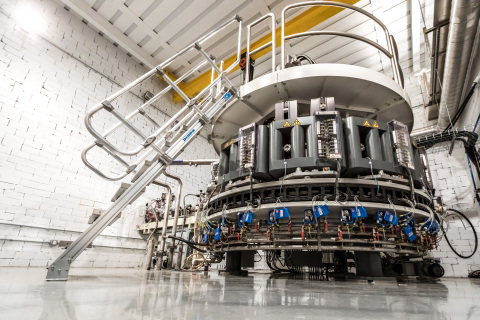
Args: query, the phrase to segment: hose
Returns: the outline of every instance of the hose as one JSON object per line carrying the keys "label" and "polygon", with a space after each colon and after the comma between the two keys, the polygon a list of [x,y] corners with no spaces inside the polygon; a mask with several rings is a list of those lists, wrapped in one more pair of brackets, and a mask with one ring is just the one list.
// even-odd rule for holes
{"label": "hose", "polygon": [[316,64],[316,62],[308,56],[304,54],[300,55],[298,55],[296,59],[297,61],[301,61],[305,60],[309,62],[311,64]]}
{"label": "hose", "polygon": [[475,244],[473,252],[469,255],[465,256],[459,253],[454,249],[447,236],[445,230],[444,232],[443,224],[440,224],[441,229],[444,234],[444,238],[446,239],[447,243],[453,252],[459,257],[465,259],[471,258],[476,252],[478,247],[478,237],[476,233],[473,225],[471,221],[461,212],[457,210],[453,209],[448,209],[448,211],[452,211],[466,220],[472,229],[474,236],[475,240]]}
{"label": "hose", "polygon": [[412,174],[409,169],[406,169],[406,171],[409,177],[410,190],[411,194],[411,199],[415,204],[415,200],[414,185],[413,178]]}
{"label": "hose", "polygon": [[172,236],[168,236],[168,238],[169,238],[186,243],[189,246],[196,250],[201,252],[205,253],[208,251],[199,248],[194,245],[205,246],[206,246],[206,244],[196,243],[198,242],[193,242],[186,240],[185,239]]}
{"label": "hose", "polygon": [[336,159],[337,165],[337,170],[335,180],[335,196],[338,200],[339,194],[340,196],[339,185],[339,180],[341,168],[341,164],[339,159]]}

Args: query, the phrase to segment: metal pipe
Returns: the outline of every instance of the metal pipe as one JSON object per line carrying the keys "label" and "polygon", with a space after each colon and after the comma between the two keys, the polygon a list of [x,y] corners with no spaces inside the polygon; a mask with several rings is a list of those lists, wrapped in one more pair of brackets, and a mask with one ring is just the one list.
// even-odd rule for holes
{"label": "metal pipe", "polygon": [[184,210],[186,209],[186,205],[185,201],[186,197],[191,196],[199,198],[199,194],[193,194],[189,193],[191,194],[186,194],[183,199],[183,206]]}
{"label": "metal pipe", "polygon": [[[144,269],[146,270],[150,270],[152,259],[154,248],[154,239],[152,236],[147,242],[147,252],[144,265]],[[153,232],[152,233],[153,235]]]}
{"label": "metal pipe", "polygon": [[386,55],[390,59],[394,58],[393,57],[392,53],[387,50],[377,43],[364,37],[355,34],[335,31],[309,31],[290,35],[285,37],[284,39],[287,40],[315,35],[338,36],[350,38],[364,42],[374,47]]}
{"label": "metal pipe", "polygon": [[178,253],[176,265],[176,270],[181,270],[181,264],[182,260],[183,252],[184,245],[180,243],[178,245]]}
{"label": "metal pipe", "polygon": [[[215,78],[215,70],[212,66],[211,75],[211,83],[214,82]],[[211,87],[209,95],[212,96],[213,96],[214,88],[215,90],[216,86],[212,86],[214,87]],[[216,59],[213,59],[213,62],[216,63]]]}
{"label": "metal pipe", "polygon": [[419,129],[412,131],[412,133],[410,135],[412,138],[417,137],[424,135],[433,133],[437,132],[438,128],[435,124],[431,126]]}
{"label": "metal pipe", "polygon": [[[184,246],[183,243],[179,243],[178,246],[177,260],[176,265],[176,269],[179,270],[181,269],[182,259]],[[185,201],[186,197],[191,196],[198,198],[200,196],[197,194],[185,194],[183,198],[183,204],[184,216],[184,220],[182,228],[182,232],[181,239],[183,236],[183,231],[185,226],[186,214],[186,205]]]}
{"label": "metal pipe", "polygon": [[288,10],[299,7],[312,6],[331,6],[338,7],[346,9],[350,9],[361,13],[373,20],[381,26],[384,31],[386,35],[387,44],[389,44],[389,51],[392,52],[389,41],[390,36],[386,27],[380,20],[373,15],[367,11],[357,7],[350,5],[338,2],[330,1],[312,1],[310,2],[306,2],[296,3],[285,7],[282,11],[282,15],[281,44],[281,68],[284,69],[285,67],[285,14]]}
{"label": "metal pipe", "polygon": [[453,0],[452,9],[449,27],[449,33],[446,53],[444,74],[442,84],[442,88],[439,112],[438,125],[441,128],[445,128],[451,121],[460,104],[462,93],[471,53],[479,22],[480,12],[480,0]]}
{"label": "metal pipe", "polygon": [[[172,226],[172,230],[171,234],[175,237],[176,235],[178,220],[180,208],[182,188],[183,186],[182,180],[179,177],[165,171],[164,174],[167,177],[177,181],[178,183],[176,199],[176,205],[175,209],[173,225]],[[167,269],[171,269],[173,264],[173,259],[175,248],[175,241],[172,237],[170,241],[170,242],[167,266]]]}
{"label": "metal pipe", "polygon": [[187,165],[192,166],[192,165],[196,166],[201,165],[209,165],[220,160],[216,159],[197,159],[195,160],[175,160],[169,165]]}
{"label": "metal pipe", "polygon": [[[111,181],[117,181],[123,178],[131,172],[153,152],[153,151],[158,149],[165,139],[163,138],[156,142],[152,143],[150,148],[145,152],[130,166],[126,165],[128,169],[122,174],[116,177],[110,177],[103,173],[92,165],[87,159],[86,154],[96,145],[96,142],[92,143],[90,146],[83,150],[82,155],[82,160],[85,164],[88,167],[100,176],[105,179]],[[168,127],[175,121],[187,110],[191,107],[191,104],[186,104],[176,115],[171,118],[161,127],[148,138],[156,137]],[[195,115],[195,111],[191,111],[175,124],[173,128],[170,129],[170,131],[177,131],[184,123],[188,119]],[[204,89],[196,98],[195,100],[197,100],[204,94],[209,91]],[[105,150],[113,155],[114,153],[109,150],[108,148],[104,148]],[[218,93],[216,99],[221,95]],[[206,89],[212,86],[210,85]],[[221,81],[216,81],[219,83]],[[203,101],[201,105],[204,103]],[[125,165],[124,163],[121,164]]]}
{"label": "metal pipe", "polygon": [[[91,117],[97,112],[105,108],[110,111],[114,109],[109,104],[120,96],[147,79],[154,75],[162,72],[163,68],[167,67],[171,62],[189,50],[209,39],[232,23],[238,22],[238,32],[237,61],[228,68],[227,73],[234,68],[240,59],[241,49],[241,38],[242,20],[237,14],[233,19],[227,20],[218,27],[183,49],[176,54],[131,83],[108,97],[107,99],[97,104],[88,111],[85,119],[85,123],[88,131],[107,149],[113,152],[128,155],[135,155],[143,149],[141,146],[132,152],[121,152],[113,146],[110,142],[106,140],[106,136],[96,132],[90,122]],[[108,131],[107,135],[114,131],[123,124],[130,126],[127,122],[128,118],[138,114],[140,110],[159,98],[165,92],[176,87],[176,84],[185,78],[190,71],[179,79],[172,83],[166,80],[169,85],[165,90],[155,96],[151,102],[147,102],[138,109],[128,115],[126,119],[119,117],[120,122],[118,123]],[[104,174],[99,170],[95,170],[92,164],[87,161],[86,154],[89,150],[95,146],[95,143],[83,151],[82,159],[86,165],[99,175],[108,180],[115,181],[121,179],[134,169],[130,170],[120,176],[114,177],[110,177]],[[156,145],[149,142],[151,136],[145,139],[144,148],[150,147],[160,152]],[[132,127],[130,129],[141,136],[141,132]]]}
{"label": "metal pipe", "polygon": [[201,207],[199,203],[196,207],[194,223],[194,241],[198,241],[199,235],[197,235],[197,232],[198,218],[200,214]]}
{"label": "metal pipe", "polygon": [[[246,70],[245,83],[249,83],[250,73],[250,55],[251,55],[264,49],[271,45],[272,47],[272,72],[276,71],[275,70],[275,39],[276,35],[275,34],[276,29],[275,28],[275,24],[276,22],[274,13],[268,13],[253,22],[247,26],[247,36],[246,59]],[[254,50],[250,51],[251,33],[251,28],[261,22],[269,18],[269,16],[272,20],[271,28],[272,30],[272,40],[265,44]]]}
{"label": "metal pipe", "polygon": [[163,256],[165,252],[166,236],[167,229],[168,225],[168,213],[170,208],[172,195],[172,190],[170,186],[167,184],[156,180],[152,183],[166,188],[168,192],[166,201],[164,217],[162,232],[160,236],[159,237],[160,239],[159,244],[157,250],[158,259],[155,268],[156,270],[160,270],[163,260]]}
{"label": "metal pipe", "polygon": [[[144,114],[144,109],[150,105],[161,97],[172,88],[168,86],[153,97],[138,108],[126,116],[125,115],[125,120],[129,120],[136,115],[143,112]],[[97,145],[96,142],[92,142],[82,153],[82,159],[85,164],[99,175],[108,180],[114,181],[119,180],[126,176],[128,173],[113,178],[107,176],[95,168],[87,161],[86,156],[87,152]],[[199,64],[187,72],[175,81],[174,84],[178,84],[191,74],[205,65],[208,61],[204,61]],[[105,138],[112,133],[122,126],[123,122],[121,120],[112,127],[106,131],[101,134]],[[173,123],[177,119],[171,119],[163,125],[161,129],[157,130],[156,135],[160,134],[164,130]],[[111,152],[109,148],[104,149],[113,156],[115,155]],[[128,167],[128,164],[125,166]],[[189,108],[187,107],[185,110]]]}
{"label": "metal pipe", "polygon": [[[387,28],[379,19],[367,11],[355,6],[333,1],[312,1],[308,2],[302,2],[289,5],[284,8],[281,15],[281,69],[285,69],[285,41],[294,37],[285,37],[285,12],[294,8],[310,6],[330,6],[353,10],[363,14],[373,20],[384,30],[387,46],[387,50],[377,44],[374,46],[388,56],[391,60],[393,73],[395,81],[403,86],[400,76],[400,71],[397,54],[395,52],[391,37]],[[342,32],[341,36],[346,36],[348,35]],[[357,39],[368,43],[370,43],[361,39]],[[384,52],[386,51],[390,54]]]}

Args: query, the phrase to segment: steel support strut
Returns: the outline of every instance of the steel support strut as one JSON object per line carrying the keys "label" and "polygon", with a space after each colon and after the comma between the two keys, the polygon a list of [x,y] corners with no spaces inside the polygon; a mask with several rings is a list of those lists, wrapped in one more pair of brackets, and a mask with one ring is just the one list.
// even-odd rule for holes
{"label": "steel support strut", "polygon": [[116,217],[138,194],[140,192],[158,177],[165,170],[166,165],[160,162],[157,162],[148,168],[141,177],[132,184],[97,220],[66,249],[48,268],[46,279],[49,280],[67,280],[71,264],[87,247]]}
{"label": "steel support strut", "polygon": [[[169,163],[164,163],[161,159],[150,166],[95,222],[92,226],[91,226],[76,240],[48,267],[47,280],[67,280],[68,275],[71,264],[87,247],[115,218],[129,203],[133,201],[138,194],[164,172]],[[173,159],[177,157],[183,150],[199,133],[206,124],[200,120],[191,119],[189,129],[176,140],[167,150],[165,154],[168,158]],[[210,120],[218,113],[231,97],[230,95],[218,100],[214,103],[206,110],[205,115]]]}

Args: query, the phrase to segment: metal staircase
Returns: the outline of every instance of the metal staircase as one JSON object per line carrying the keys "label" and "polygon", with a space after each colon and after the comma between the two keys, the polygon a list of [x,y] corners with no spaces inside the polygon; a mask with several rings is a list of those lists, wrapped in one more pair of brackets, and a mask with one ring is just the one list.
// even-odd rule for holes
{"label": "metal staircase", "polygon": [[[123,183],[118,193],[114,196],[112,205],[48,267],[46,280],[67,280],[71,264],[83,251],[115,218],[126,206],[137,198],[145,189],[149,185],[163,173],[167,167],[185,148],[227,103],[237,92],[228,75],[239,62],[241,53],[241,39],[242,19],[237,15],[188,46],[172,57],[95,106],[86,113],[85,124],[89,132],[97,139],[82,152],[82,159],[86,166],[106,180],[115,181],[121,180],[131,173],[136,173],[131,185]],[[223,60],[218,67],[214,57],[209,55],[202,47],[205,42],[232,24],[238,24],[237,60],[226,69],[222,71]],[[156,76],[161,78],[168,84],[166,88],[159,92],[128,115],[124,116],[115,107],[113,103],[118,98],[149,79]],[[171,90],[175,90],[187,103],[172,117],[161,126],[147,113],[147,107]],[[193,98],[189,98],[178,85],[183,80],[195,72],[208,65],[212,67],[212,80],[210,84]],[[102,148],[126,169],[118,176],[109,176],[87,160],[87,153],[94,148]],[[203,60],[176,80],[172,80],[163,70],[182,55],[195,50],[201,54]],[[125,127],[144,141],[135,148],[130,150],[122,150],[106,138],[121,127]],[[108,111],[120,121],[104,133],[97,132],[92,124],[92,117],[101,110]],[[134,126],[129,120],[138,114],[142,115],[157,128],[151,135],[147,136],[139,129]],[[138,157],[134,162],[129,163],[121,156]]]}

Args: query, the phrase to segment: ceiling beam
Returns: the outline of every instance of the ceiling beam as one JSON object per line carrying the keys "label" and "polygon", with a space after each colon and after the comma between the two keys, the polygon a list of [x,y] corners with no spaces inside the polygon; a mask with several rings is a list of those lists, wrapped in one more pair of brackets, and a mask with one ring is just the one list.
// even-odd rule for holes
{"label": "ceiling beam", "polygon": [[[342,8],[327,6],[314,6],[293,18],[285,24],[285,34],[287,35],[307,31],[320,23],[330,18],[343,10]],[[207,71],[189,82],[178,85],[188,97],[193,97],[210,84],[211,80],[211,72]],[[270,32],[269,34],[252,43],[251,51],[271,41],[272,34]],[[224,69],[227,69],[230,65],[236,61],[236,55],[232,55],[232,56],[224,60]],[[254,60],[270,52],[273,48],[269,47],[252,56]],[[280,46],[281,34],[281,27],[276,29],[276,43],[277,47]],[[342,0],[338,2],[352,5],[360,0]],[[179,102],[183,100],[176,92],[172,96],[174,102]],[[236,71],[240,67],[236,66],[232,71],[232,72]],[[241,51],[245,53],[245,49]]]}
{"label": "ceiling beam", "polygon": [[[156,43],[161,46],[167,52],[170,57],[174,55],[178,52],[172,48],[166,41],[162,36],[162,33],[157,33],[152,30],[150,26],[149,26],[142,20],[128,7],[124,5],[124,0],[108,0],[113,2],[116,6],[116,7],[121,8],[122,14],[126,16],[128,20],[136,24],[140,28],[142,32],[145,32],[145,36],[149,35],[151,38],[150,42]],[[189,63],[183,57],[179,57],[183,66],[185,67],[189,67]],[[150,57],[156,61],[157,66],[160,62],[158,60],[150,56]],[[142,49],[142,53],[146,50]]]}
{"label": "ceiling beam", "polygon": [[108,37],[120,46],[138,59],[146,66],[153,69],[157,64],[157,61],[149,55],[144,52],[138,45],[111,24],[103,17],[94,10],[86,3],[84,1],[66,0],[62,0],[63,3],[69,7],[96,28],[104,33]]}
{"label": "ceiling beam", "polygon": [[257,1],[253,1],[253,4],[262,15],[264,15],[270,12],[270,11],[266,3],[265,4],[265,0],[255,0]]}

